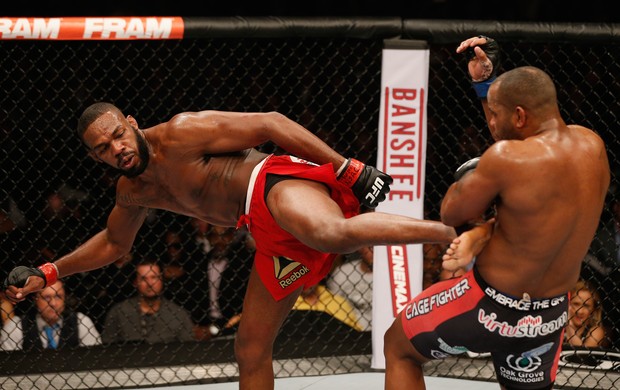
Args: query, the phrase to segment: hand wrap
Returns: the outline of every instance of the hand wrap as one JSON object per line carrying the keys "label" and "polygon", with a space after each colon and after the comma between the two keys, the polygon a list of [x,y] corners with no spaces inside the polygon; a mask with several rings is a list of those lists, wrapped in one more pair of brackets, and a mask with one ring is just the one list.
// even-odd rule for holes
{"label": "hand wrap", "polygon": [[58,272],[56,266],[52,263],[48,262],[36,268],[21,266],[15,267],[8,275],[3,284],[3,289],[6,289],[10,285],[22,288],[30,276],[35,276],[43,278],[45,281],[45,287],[49,286],[55,283],[58,279]]}
{"label": "hand wrap", "polygon": [[390,190],[390,185],[394,181],[389,175],[371,166],[364,164],[357,160],[349,158],[345,163],[338,177],[338,181],[351,188],[353,192],[363,206],[371,208],[376,208],[378,204],[386,199],[387,194]]}
{"label": "hand wrap", "polygon": [[[472,83],[478,97],[483,98],[487,97],[488,90],[491,84],[495,79],[501,63],[500,50],[499,45],[495,39],[481,35],[478,37],[486,39],[486,43],[478,46],[484,51],[487,56],[488,60],[484,62],[481,62],[481,66],[483,67],[484,71],[481,77],[476,79],[472,79]],[[468,62],[477,59],[475,52],[472,46],[463,53],[466,55]]]}

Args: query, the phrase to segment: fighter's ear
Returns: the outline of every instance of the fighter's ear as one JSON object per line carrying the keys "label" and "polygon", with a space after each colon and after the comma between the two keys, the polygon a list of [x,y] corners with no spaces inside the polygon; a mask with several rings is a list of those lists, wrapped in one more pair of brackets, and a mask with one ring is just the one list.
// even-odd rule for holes
{"label": "fighter's ear", "polygon": [[135,118],[128,114],[126,118],[130,125],[136,129],[138,129],[138,124]]}
{"label": "fighter's ear", "polygon": [[521,128],[523,128],[527,123],[527,113],[525,109],[521,106],[517,106],[515,109],[515,115],[516,127]]}

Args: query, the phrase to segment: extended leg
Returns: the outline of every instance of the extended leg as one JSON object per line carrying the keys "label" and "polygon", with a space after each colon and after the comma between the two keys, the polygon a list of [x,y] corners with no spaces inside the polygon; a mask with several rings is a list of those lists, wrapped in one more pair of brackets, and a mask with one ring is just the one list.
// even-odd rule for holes
{"label": "extended leg", "polygon": [[454,229],[438,221],[422,220],[399,215],[376,212],[365,213],[346,219],[338,205],[330,198],[328,190],[323,184],[305,180],[285,180],[274,185],[267,198],[267,204],[271,213],[280,226],[308,246],[326,253],[350,253],[361,248],[376,245],[392,245],[434,242],[450,243],[456,236]]}

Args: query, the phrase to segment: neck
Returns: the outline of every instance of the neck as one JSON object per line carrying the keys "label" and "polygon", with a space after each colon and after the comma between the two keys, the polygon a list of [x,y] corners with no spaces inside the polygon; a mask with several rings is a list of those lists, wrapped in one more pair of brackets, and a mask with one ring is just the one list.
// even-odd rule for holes
{"label": "neck", "polygon": [[564,122],[561,118],[556,117],[552,117],[552,118],[541,121],[533,132],[533,135],[538,135],[550,131],[556,131],[560,129],[567,127]]}
{"label": "neck", "polygon": [[161,304],[161,300],[159,296],[154,297],[141,297],[140,302],[140,309],[143,314],[153,314],[159,311]]}

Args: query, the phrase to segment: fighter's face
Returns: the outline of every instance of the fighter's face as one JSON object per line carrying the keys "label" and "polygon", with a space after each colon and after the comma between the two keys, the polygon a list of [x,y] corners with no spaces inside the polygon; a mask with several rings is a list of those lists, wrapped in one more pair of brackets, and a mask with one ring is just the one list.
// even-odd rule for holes
{"label": "fighter's face", "polygon": [[96,160],[103,162],[118,169],[122,174],[128,177],[135,177],[142,173],[147,167],[149,158],[148,147],[144,138],[137,128],[137,123],[130,117],[126,118],[122,116],[111,112],[107,112],[101,116],[90,125],[83,135],[84,142],[89,147],[91,156]]}

